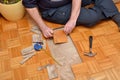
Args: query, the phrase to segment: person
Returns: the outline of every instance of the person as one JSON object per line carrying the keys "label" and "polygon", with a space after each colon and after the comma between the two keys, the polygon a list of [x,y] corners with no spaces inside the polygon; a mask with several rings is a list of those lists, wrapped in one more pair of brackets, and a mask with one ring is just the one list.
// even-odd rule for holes
{"label": "person", "polygon": [[[120,14],[117,8],[113,2],[112,0],[23,0],[23,4],[25,7],[27,11],[37,24],[42,32],[44,36],[44,37],[49,38],[53,36],[53,30],[46,25],[43,20],[44,19],[51,22],[62,24],[64,25],[64,31],[66,34],[70,34],[73,30],[75,27],[75,26],[79,25],[92,26],[96,24],[100,21],[104,19],[111,19],[116,22],[119,28],[120,26]],[[94,6],[90,8],[88,8],[84,7],[90,4],[94,4]]]}

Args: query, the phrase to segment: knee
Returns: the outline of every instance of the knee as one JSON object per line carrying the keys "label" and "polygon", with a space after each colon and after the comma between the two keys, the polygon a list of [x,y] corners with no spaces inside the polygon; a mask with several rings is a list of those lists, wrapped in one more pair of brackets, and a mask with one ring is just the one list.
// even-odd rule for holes
{"label": "knee", "polygon": [[88,27],[94,26],[96,23],[100,21],[100,19],[98,15],[94,15],[94,16],[89,17],[82,20],[78,20],[77,25],[81,25],[80,24],[84,25]]}
{"label": "knee", "polygon": [[95,15],[91,17],[90,20],[86,25],[86,26],[90,27],[95,25],[96,24],[100,21],[100,19],[98,15]]}

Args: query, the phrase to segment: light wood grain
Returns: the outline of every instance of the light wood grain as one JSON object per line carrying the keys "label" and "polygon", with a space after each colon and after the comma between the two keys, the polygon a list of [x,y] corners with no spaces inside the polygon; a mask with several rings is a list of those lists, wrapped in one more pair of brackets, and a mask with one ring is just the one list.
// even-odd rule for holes
{"label": "light wood grain", "polygon": [[[120,53],[119,55],[120,49],[120,33],[118,31],[118,26],[111,20],[106,20],[108,21],[103,21],[100,23],[91,28],[86,28],[82,27],[82,26],[78,28],[70,35],[78,51],[80,56],[82,59],[83,63],[81,64],[72,65],[72,69],[74,74],[75,74],[76,80],[119,80],[120,78],[120,62],[119,64],[120,58]],[[97,55],[93,57],[84,56],[83,54],[85,51],[89,51],[89,43],[88,36],[91,35],[93,36],[93,47],[92,51],[97,53]],[[119,9],[120,11],[120,3],[116,5]]]}
{"label": "light wood grain", "polygon": [[54,43],[63,43],[67,42],[67,37],[64,31],[62,30],[55,30],[53,35]]}
{"label": "light wood grain", "polygon": [[[76,27],[72,33],[70,35],[73,42],[78,52],[81,59],[82,59],[82,63],[71,65],[71,68],[74,74],[75,78],[75,80],[120,80],[120,32],[118,32],[118,28],[116,24],[111,20],[106,20],[101,22],[93,27],[89,28],[87,28],[84,26],[80,26]],[[22,49],[28,47],[32,45],[32,35],[35,34],[30,31],[30,30],[32,26],[37,24],[35,24],[28,21],[32,19],[27,15],[22,19],[16,22],[12,22],[6,21],[0,14],[0,80],[49,80],[47,69],[43,69],[42,71],[37,71],[37,68],[48,64],[53,64],[55,63],[53,59],[47,55],[44,51],[38,51],[35,56],[34,56],[24,64],[20,65],[19,63],[22,59],[22,55],[20,52]],[[85,51],[89,51],[89,43],[88,36],[89,36],[92,35],[93,37],[93,52],[97,52],[97,55],[93,57],[88,57],[83,54]],[[53,29],[56,28],[63,26],[62,25],[49,22],[45,21],[45,22],[49,27]],[[48,54],[52,54],[51,53],[47,44],[46,48]],[[120,3],[116,4],[120,12]],[[60,77],[55,79],[56,80],[62,80]],[[72,59],[71,57],[68,61],[69,61],[73,60]],[[65,53],[68,54],[65,56],[69,55],[69,53]],[[55,49],[53,51],[57,52]]]}

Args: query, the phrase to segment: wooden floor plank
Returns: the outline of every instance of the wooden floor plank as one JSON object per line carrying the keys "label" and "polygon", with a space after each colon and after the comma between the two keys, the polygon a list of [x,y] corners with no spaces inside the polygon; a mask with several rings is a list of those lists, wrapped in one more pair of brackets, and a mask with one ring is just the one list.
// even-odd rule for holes
{"label": "wooden floor plank", "polygon": [[[87,64],[88,69],[87,69],[89,74],[84,74],[83,72],[79,71],[82,68],[84,71],[84,68],[80,67],[80,65],[84,65],[83,64],[75,65],[72,66],[72,69],[76,77],[76,80],[80,80],[78,79],[82,76],[81,75],[87,76],[87,79],[94,80],[119,80],[120,72],[120,68],[117,67],[120,65],[119,61],[120,43],[120,33],[118,32],[118,28],[116,24],[111,20],[106,20],[108,21],[103,21],[91,28],[85,28],[82,26],[81,26],[73,31],[74,32],[70,35],[79,53],[80,57],[81,57],[84,64],[86,64]],[[89,43],[88,36],[91,35],[93,36],[93,47],[92,51],[97,53],[97,55],[96,56],[91,58],[89,57],[84,56],[84,52],[87,51],[89,51]],[[120,4],[118,4],[116,5],[120,5]],[[117,68],[118,72],[116,70]]]}
{"label": "wooden floor plank", "polygon": [[[76,27],[70,35],[71,38],[78,52],[81,59],[82,59],[82,63],[78,64],[71,65],[71,68],[74,74],[75,78],[75,80],[119,80],[120,78],[120,32],[118,32],[118,27],[114,21],[110,20],[104,20],[106,21],[102,21],[94,26],[90,28],[88,28],[84,26],[80,26]],[[31,21],[30,23],[31,18],[27,15],[22,19],[16,22],[12,22],[5,20],[0,14],[0,80],[49,80],[47,69],[44,69],[40,71],[37,70],[38,67],[43,66],[49,64],[53,64],[55,63],[53,59],[43,51],[38,51],[35,56],[28,60],[25,64],[21,65],[20,62],[23,58],[20,52],[22,49],[32,45],[32,35],[35,34],[30,31],[30,30],[32,26],[37,26]],[[97,53],[97,55],[93,57],[84,56],[84,52],[89,52],[89,39],[88,39],[90,35],[93,36],[93,47],[92,51]],[[63,27],[64,25],[57,24],[46,21],[45,22],[49,27],[53,29],[58,28],[62,26]],[[47,47],[47,53],[51,55],[51,53],[48,46]],[[116,4],[120,12],[120,3]],[[60,78],[62,76],[59,76],[59,78],[54,80],[65,80]],[[57,36],[57,37],[61,37],[61,34]]]}
{"label": "wooden floor plank", "polygon": [[67,36],[63,30],[55,30],[53,35],[54,43],[63,43],[67,42]]}
{"label": "wooden floor plank", "polygon": [[108,79],[104,72],[99,72],[95,74],[92,74],[90,77],[91,80],[108,80]]}
{"label": "wooden floor plank", "polygon": [[1,21],[2,30],[3,32],[6,31],[17,29],[17,24],[15,22],[11,22],[6,20],[2,18]]}

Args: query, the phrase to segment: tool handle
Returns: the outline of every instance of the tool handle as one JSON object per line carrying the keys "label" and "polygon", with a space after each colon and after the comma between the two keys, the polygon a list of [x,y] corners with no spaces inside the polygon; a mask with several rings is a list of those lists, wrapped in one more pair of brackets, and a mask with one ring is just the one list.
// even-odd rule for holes
{"label": "tool handle", "polygon": [[93,38],[92,36],[89,36],[89,48],[91,49],[92,48],[92,44]]}

